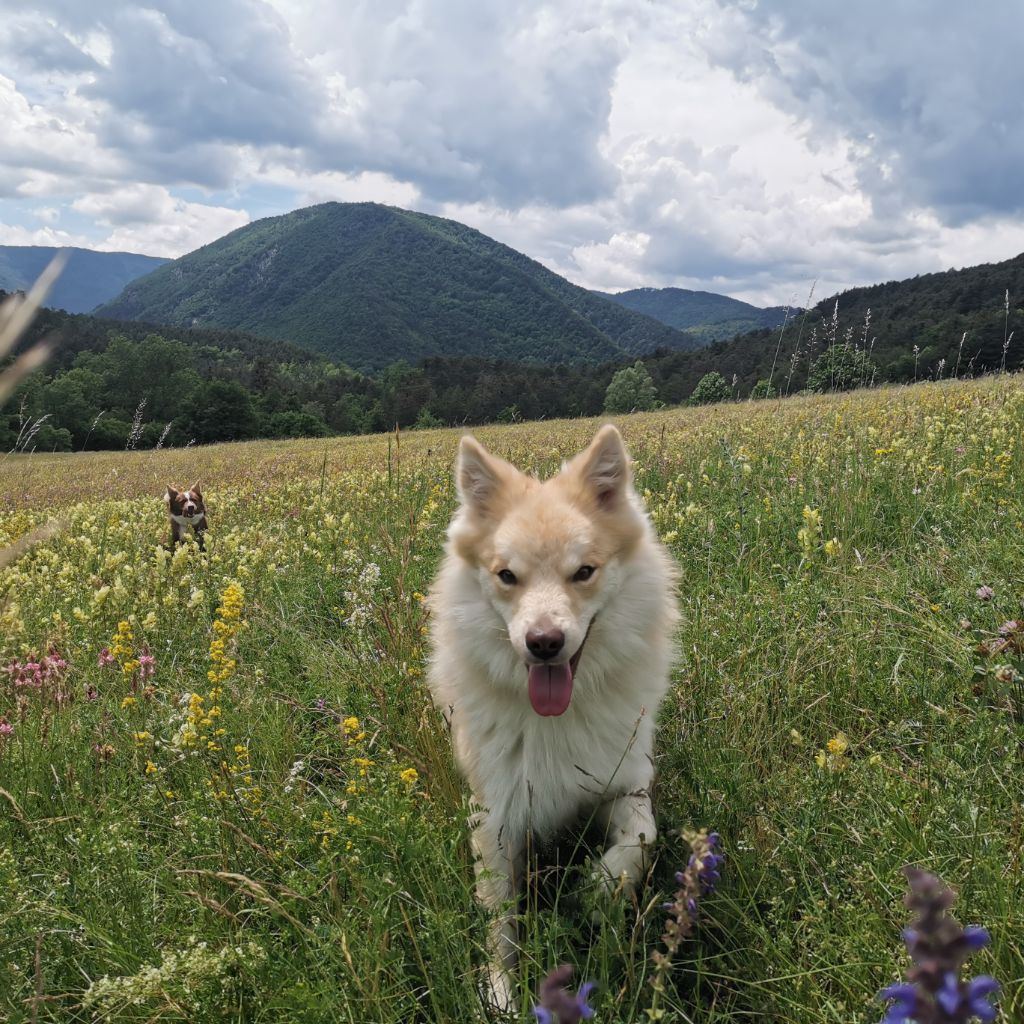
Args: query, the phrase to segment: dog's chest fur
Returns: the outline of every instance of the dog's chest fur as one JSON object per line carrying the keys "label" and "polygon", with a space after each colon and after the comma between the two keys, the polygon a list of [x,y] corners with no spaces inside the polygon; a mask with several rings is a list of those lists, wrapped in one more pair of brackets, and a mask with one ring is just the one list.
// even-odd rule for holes
{"label": "dog's chest fur", "polygon": [[[584,812],[619,793],[645,787],[651,771],[647,753],[651,743],[652,717],[638,701],[624,700],[606,691],[587,708],[581,700],[558,718],[542,718],[534,713],[521,694],[490,695],[491,708],[478,708],[469,700],[454,710],[452,723],[457,757],[473,788],[484,800],[487,807],[515,829],[529,829],[540,836],[550,836]],[[578,690],[585,690],[585,678],[577,682]]]}
{"label": "dog's chest fur", "polygon": [[172,513],[171,516],[172,521],[181,526],[202,526],[205,522],[205,512],[198,512],[190,516],[180,515]]}

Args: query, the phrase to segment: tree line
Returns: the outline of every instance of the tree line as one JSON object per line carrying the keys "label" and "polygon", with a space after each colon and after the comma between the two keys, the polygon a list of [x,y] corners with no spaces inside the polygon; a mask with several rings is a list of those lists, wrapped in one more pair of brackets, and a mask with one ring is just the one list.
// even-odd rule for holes
{"label": "tree line", "polygon": [[921,326],[910,349],[875,337],[868,313],[860,324],[841,318],[836,304],[798,311],[781,330],[755,332],[693,352],[659,350],[628,365],[549,365],[469,356],[428,358],[415,365],[399,361],[372,377],[293,345],[231,331],[171,329],[45,310],[23,344],[54,334],[60,339],[50,363],[24,380],[0,413],[0,451],[68,451],[179,446],[237,440],[377,432],[392,429],[598,415],[676,405],[830,390],[1020,367],[1024,353],[1024,338],[1013,345],[1013,321],[1019,314],[1007,298],[999,307],[956,314],[957,326],[969,320],[972,326],[958,335]]}

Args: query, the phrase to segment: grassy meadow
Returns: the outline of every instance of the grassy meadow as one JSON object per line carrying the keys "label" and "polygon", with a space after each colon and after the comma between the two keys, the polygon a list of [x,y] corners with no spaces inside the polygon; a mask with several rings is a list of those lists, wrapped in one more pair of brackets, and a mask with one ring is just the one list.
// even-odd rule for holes
{"label": "grassy meadow", "polygon": [[[62,529],[0,572],[0,954],[0,1021],[397,1022],[484,1020],[476,985],[486,924],[473,902],[465,800],[442,724],[422,684],[428,620],[423,606],[454,500],[451,472],[458,431],[295,442],[266,442],[168,451],[13,457],[0,462],[0,546],[55,517]],[[1000,1021],[1024,1020],[1024,695],[1019,674],[1024,635],[1024,379],[1008,377],[647,414],[618,419],[636,461],[636,480],[659,532],[680,563],[682,622],[674,690],[661,710],[655,807],[661,829],[656,866],[637,906],[596,893],[580,856],[539,871],[523,915],[522,1020],[544,973],[565,960],[598,985],[591,1000],[599,1022],[650,1021],[652,965],[677,871],[689,856],[680,829],[716,829],[727,857],[718,890],[702,902],[700,925],[679,949],[660,1008],[662,1021],[867,1024],[883,1014],[874,994],[906,971],[902,865],[921,864],[958,888],[957,918],[989,928],[993,942],[968,965],[1002,981]],[[590,439],[595,420],[480,428],[478,438],[522,467],[546,474]],[[205,556],[192,543],[169,554],[163,488],[201,480],[211,520]]]}

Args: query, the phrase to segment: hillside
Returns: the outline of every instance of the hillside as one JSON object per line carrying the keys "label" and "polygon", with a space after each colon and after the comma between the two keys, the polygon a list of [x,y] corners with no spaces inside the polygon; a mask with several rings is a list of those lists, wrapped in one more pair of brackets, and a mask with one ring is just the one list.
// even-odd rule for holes
{"label": "hillside", "polygon": [[0,451],[80,451],[84,449],[124,449],[137,411],[141,418],[140,449],[232,440],[378,432],[400,427],[598,414],[615,365],[552,365],[539,374],[536,365],[473,357],[431,357],[416,367],[398,363],[376,376],[368,376],[290,343],[223,329],[177,328],[42,310],[27,334],[22,348],[44,337],[55,339],[54,353],[44,367],[26,378],[0,413]]}
{"label": "hillside", "polygon": [[[555,364],[538,373],[536,363],[463,355],[431,356],[414,366],[400,362],[370,377],[319,354],[278,340],[223,329],[169,327],[45,311],[27,339],[59,333],[60,342],[49,364],[24,382],[0,416],[0,450],[15,448],[25,420],[46,417],[34,442],[38,451],[123,448],[136,408],[145,399],[142,447],[152,447],[170,422],[166,444],[249,438],[375,432],[400,427],[467,424],[600,414],[612,375],[636,356],[623,356],[598,364]],[[868,345],[873,363],[863,379],[898,382],[942,376],[970,376],[1001,367],[1004,338],[1009,338],[1005,368],[1012,370],[1024,364],[1024,312],[1015,300],[1006,311],[1004,296],[1024,293],[1023,256],[1005,262],[851,290],[792,317],[784,330],[760,330],[690,352],[662,349],[644,357],[661,402],[671,406],[688,400],[701,377],[714,370],[724,375],[733,395],[745,398],[758,381],[771,379],[774,390],[788,395],[805,387],[810,366],[827,348]],[[864,323],[868,307],[872,316],[865,336]]]}
{"label": "hillside", "polygon": [[1009,260],[851,289],[820,301],[805,313],[791,317],[785,331],[761,329],[690,352],[661,352],[647,360],[663,402],[678,402],[690,395],[698,380],[707,372],[718,371],[730,381],[736,376],[736,393],[744,397],[759,380],[771,378],[775,387],[784,393],[803,388],[811,363],[833,344],[866,347],[876,368],[875,381],[905,382],[941,376],[971,376],[1001,368],[1004,340],[1009,339],[1005,363],[1007,370],[1024,367],[1024,257],[1024,253]]}
{"label": "hillside", "polygon": [[[50,305],[74,313],[89,312],[118,295],[126,285],[167,262],[164,258],[121,252],[102,252],[79,248],[67,248],[68,261],[49,298]],[[27,290],[60,249],[42,246],[5,246],[0,246],[0,289],[7,291]]]}
{"label": "hillside", "polygon": [[641,288],[615,293],[596,293],[625,307],[652,317],[676,329],[684,330],[708,343],[758,329],[780,327],[785,320],[786,307],[772,307],[762,308],[721,294],[672,287],[662,288]]}
{"label": "hillside", "polygon": [[98,312],[117,319],[144,320],[180,326],[220,326],[290,340],[338,358],[361,370],[378,370],[398,360],[414,362],[433,355],[498,357],[523,361],[594,363],[645,354],[659,347],[677,350],[697,347],[695,338],[573,285],[522,254],[456,222],[372,203],[328,203],[252,223],[131,283]]}

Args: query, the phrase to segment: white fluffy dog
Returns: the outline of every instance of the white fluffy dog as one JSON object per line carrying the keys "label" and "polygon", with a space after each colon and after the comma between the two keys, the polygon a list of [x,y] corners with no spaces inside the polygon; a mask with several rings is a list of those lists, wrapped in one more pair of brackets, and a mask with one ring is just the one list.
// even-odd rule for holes
{"label": "white fluffy dog", "polygon": [[471,841],[478,858],[478,898],[497,915],[491,930],[490,993],[497,1006],[508,1007],[512,1000],[510,974],[516,959],[516,928],[510,908],[519,892],[529,833],[543,839],[589,813],[606,829],[607,845],[599,871],[608,884],[632,887],[645,873],[645,848],[657,837],[650,794],[656,711],[669,686],[677,610],[674,564],[655,534],[632,485],[629,458],[618,430],[607,424],[589,446],[546,482],[527,476],[468,437],[462,438],[456,470],[460,505],[450,525],[445,558],[431,592],[432,652],[428,682],[436,703],[450,723],[456,759],[478,807]]}

